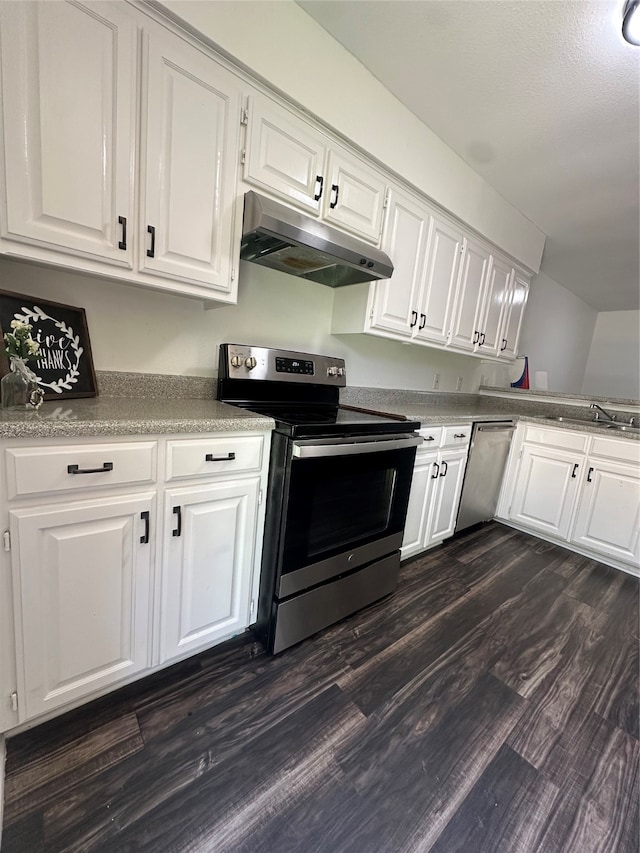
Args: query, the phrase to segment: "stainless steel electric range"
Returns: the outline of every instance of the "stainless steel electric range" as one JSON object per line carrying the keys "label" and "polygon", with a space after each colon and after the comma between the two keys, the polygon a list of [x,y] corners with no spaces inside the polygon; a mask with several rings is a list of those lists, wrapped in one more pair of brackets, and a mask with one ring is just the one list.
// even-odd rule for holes
{"label": "stainless steel electric range", "polygon": [[423,439],[414,432],[421,426],[402,417],[339,404],[339,388],[347,384],[344,359],[238,344],[222,344],[219,352],[218,399],[276,419],[272,440],[261,579],[256,632],[270,653],[277,653],[392,592],[397,584],[401,546],[416,449]]}

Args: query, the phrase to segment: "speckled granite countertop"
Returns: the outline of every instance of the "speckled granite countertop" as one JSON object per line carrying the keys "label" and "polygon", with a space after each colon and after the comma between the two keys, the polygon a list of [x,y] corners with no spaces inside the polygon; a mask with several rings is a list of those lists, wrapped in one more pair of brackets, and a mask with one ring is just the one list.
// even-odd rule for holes
{"label": "speckled granite countertop", "polygon": [[140,399],[112,397],[96,397],[79,399],[45,402],[38,411],[14,412],[0,409],[0,438],[33,437],[53,438],[58,437],[135,435],[146,434],[207,433],[229,431],[272,430],[275,424],[272,419],[236,408],[212,399]]}

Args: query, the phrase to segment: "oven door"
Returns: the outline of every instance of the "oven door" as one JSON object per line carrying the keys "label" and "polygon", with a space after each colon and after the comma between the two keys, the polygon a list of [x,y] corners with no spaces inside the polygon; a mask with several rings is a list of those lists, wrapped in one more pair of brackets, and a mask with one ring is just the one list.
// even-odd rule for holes
{"label": "oven door", "polygon": [[292,441],[290,473],[280,554],[280,570],[276,585],[276,598],[282,599],[353,570],[393,552],[399,548],[402,540],[416,449],[423,439],[415,434],[385,436],[298,440]]}

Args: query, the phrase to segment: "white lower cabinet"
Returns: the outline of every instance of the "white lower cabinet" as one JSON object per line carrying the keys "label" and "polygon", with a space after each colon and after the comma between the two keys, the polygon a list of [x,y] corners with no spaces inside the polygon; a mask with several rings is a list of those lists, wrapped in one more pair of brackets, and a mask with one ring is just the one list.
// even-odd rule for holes
{"label": "white lower cabinet", "polygon": [[255,531],[260,485],[259,476],[237,482],[225,480],[202,486],[170,490],[165,495],[165,514],[162,577],[162,604],[160,614],[160,663],[165,662],[205,648],[240,631],[250,623],[251,574],[244,567],[254,565]]}
{"label": "white lower cabinet", "polygon": [[22,662],[18,677],[20,720],[28,719],[91,695],[147,668],[150,664],[151,585],[153,547],[149,534],[150,520],[155,518],[155,493],[123,495],[95,500],[10,511],[10,526],[13,549],[13,569],[17,656]]}
{"label": "white lower cabinet", "polygon": [[439,543],[453,534],[459,505],[472,425],[423,428],[419,431],[425,441],[417,450],[401,553],[402,560],[413,556]]}
{"label": "white lower cabinet", "polygon": [[[78,439],[75,443],[8,440],[2,451],[7,479],[0,496],[6,528],[1,555],[6,571],[0,572],[0,696],[0,732],[66,710],[240,632],[251,624],[258,587],[264,513],[261,497],[266,486],[269,434],[242,432],[183,438],[100,442]],[[37,492],[32,474],[43,461],[47,464]],[[139,454],[143,464],[132,464]]]}
{"label": "white lower cabinet", "polygon": [[602,435],[520,424],[514,442],[498,508],[498,516],[518,527],[567,544],[580,552],[638,574],[640,559],[640,442],[610,438]]}

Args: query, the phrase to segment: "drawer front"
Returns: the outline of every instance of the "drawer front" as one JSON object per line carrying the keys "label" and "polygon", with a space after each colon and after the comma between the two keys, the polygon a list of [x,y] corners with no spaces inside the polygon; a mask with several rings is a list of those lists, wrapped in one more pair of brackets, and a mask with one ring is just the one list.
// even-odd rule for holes
{"label": "drawer front", "polygon": [[579,452],[585,453],[589,437],[587,434],[574,431],[567,429],[556,429],[531,425],[525,425],[523,442],[573,450]]}
{"label": "drawer front", "polygon": [[462,424],[443,427],[441,447],[464,447],[469,445],[472,431],[472,423]]}
{"label": "drawer front", "polygon": [[619,440],[597,436],[592,439],[590,451],[590,455],[631,463],[640,464],[640,441],[632,440]]}
{"label": "drawer front", "polygon": [[171,441],[167,442],[167,480],[190,478],[207,477],[238,472],[259,471],[262,465],[264,448],[264,436],[240,436],[226,437],[222,436],[217,438]]}
{"label": "drawer front", "polygon": [[424,441],[417,449],[417,454],[420,455],[421,453],[430,452],[439,448],[442,440],[442,432],[443,428],[439,425],[434,427],[423,427],[420,429],[418,434],[423,437]]}
{"label": "drawer front", "polygon": [[95,444],[48,447],[8,448],[5,453],[8,499],[45,493],[84,490],[127,484],[141,484],[154,482],[156,478],[157,442],[128,442],[120,444]]}

